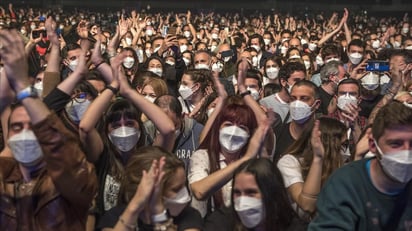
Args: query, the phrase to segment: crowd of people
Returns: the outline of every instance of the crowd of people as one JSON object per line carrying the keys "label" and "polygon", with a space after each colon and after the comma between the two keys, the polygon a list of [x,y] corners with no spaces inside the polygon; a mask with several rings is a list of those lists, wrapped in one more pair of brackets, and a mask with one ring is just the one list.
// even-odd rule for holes
{"label": "crowd of people", "polygon": [[275,12],[246,15],[234,12],[184,13],[158,13],[124,9],[108,12],[80,10],[16,8],[9,4],[0,7],[0,230],[7,230],[226,230],[412,230],[412,21],[407,14],[396,17],[372,17],[365,14],[353,14],[346,8],[341,12],[315,13],[310,17]]}

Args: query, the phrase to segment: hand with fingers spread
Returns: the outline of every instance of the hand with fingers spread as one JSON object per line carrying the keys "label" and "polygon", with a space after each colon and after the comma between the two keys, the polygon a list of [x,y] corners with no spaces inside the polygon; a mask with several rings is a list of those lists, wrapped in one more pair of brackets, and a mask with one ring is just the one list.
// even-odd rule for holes
{"label": "hand with fingers spread", "polygon": [[162,181],[165,173],[163,169],[166,163],[165,157],[163,157],[157,162],[159,162],[156,170],[157,172],[157,177],[154,179],[153,190],[149,200],[149,204],[152,216],[153,215],[159,214],[161,213],[165,210],[165,206],[163,202],[163,195],[162,197],[163,189],[163,183]]}
{"label": "hand with fingers spread", "polygon": [[311,144],[314,157],[314,158],[318,157],[317,158],[323,159],[325,152],[323,144],[321,138],[321,132],[319,127],[320,125],[320,121],[318,120],[316,120],[314,124],[314,126],[312,130],[311,140]]}
{"label": "hand with fingers spread", "polygon": [[87,21],[83,20],[81,20],[78,25],[76,29],[78,36],[82,39],[87,39],[89,34],[89,31],[87,27]]}

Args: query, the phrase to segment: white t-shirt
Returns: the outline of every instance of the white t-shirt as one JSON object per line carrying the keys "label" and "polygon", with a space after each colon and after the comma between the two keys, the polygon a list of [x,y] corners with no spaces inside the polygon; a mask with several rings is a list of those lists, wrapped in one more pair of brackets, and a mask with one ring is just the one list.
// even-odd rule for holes
{"label": "white t-shirt", "polygon": [[[206,149],[199,149],[194,152],[191,157],[190,160],[188,175],[188,179],[189,185],[205,178],[210,175],[209,159],[208,154]],[[229,180],[222,188],[223,199],[225,206],[230,206],[231,202],[232,180]],[[198,201],[193,195],[191,205],[191,206],[199,211],[204,218],[207,212],[207,200],[203,201]],[[222,154],[220,154],[219,161],[220,168],[222,169],[226,167],[225,158]],[[212,204],[212,210],[213,208],[213,201]]]}

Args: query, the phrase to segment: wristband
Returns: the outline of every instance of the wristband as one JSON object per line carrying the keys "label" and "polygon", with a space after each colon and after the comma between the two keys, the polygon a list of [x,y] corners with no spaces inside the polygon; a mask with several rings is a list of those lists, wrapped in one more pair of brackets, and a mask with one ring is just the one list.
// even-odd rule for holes
{"label": "wristband", "polygon": [[240,93],[240,95],[243,99],[246,95],[250,95],[251,93],[251,91],[247,90],[247,91]]}
{"label": "wristband", "polygon": [[116,95],[117,94],[119,90],[116,88],[110,85],[106,85],[106,89],[110,90],[110,92],[111,90],[113,94]]}
{"label": "wristband", "polygon": [[35,98],[39,97],[38,96],[38,93],[34,86],[31,85],[18,92],[16,97],[18,102],[20,102],[26,98],[30,97]]}
{"label": "wristband", "polygon": [[159,214],[153,215],[152,218],[153,223],[159,223],[164,222],[168,220],[168,217],[166,209],[164,210],[163,211],[163,212]]}

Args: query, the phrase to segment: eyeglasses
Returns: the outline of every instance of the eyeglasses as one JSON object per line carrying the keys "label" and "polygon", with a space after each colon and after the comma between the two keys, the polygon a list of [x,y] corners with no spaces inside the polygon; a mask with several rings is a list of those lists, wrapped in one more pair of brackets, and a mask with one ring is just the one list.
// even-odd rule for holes
{"label": "eyeglasses", "polygon": [[87,93],[85,92],[80,92],[78,93],[71,99],[78,103],[82,103],[86,101],[87,99]]}

